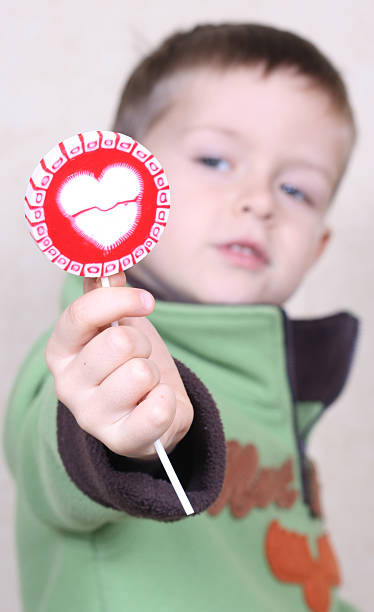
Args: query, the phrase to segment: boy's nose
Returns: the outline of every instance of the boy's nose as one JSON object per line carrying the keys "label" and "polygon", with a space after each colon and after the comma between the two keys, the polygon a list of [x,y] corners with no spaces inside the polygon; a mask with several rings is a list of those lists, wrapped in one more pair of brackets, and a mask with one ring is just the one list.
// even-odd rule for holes
{"label": "boy's nose", "polygon": [[273,218],[274,214],[274,204],[271,192],[270,191],[264,190],[254,192],[241,193],[236,199],[235,204],[235,210],[236,214],[251,213],[263,220],[269,220]]}

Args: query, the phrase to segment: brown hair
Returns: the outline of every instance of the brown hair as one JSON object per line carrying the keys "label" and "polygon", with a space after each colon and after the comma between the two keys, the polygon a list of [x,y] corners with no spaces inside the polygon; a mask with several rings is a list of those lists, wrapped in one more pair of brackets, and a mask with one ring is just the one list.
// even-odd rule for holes
{"label": "brown hair", "polygon": [[331,63],[312,43],[293,33],[268,26],[244,23],[240,24],[200,25],[188,31],[176,33],[169,37],[153,52],[144,58],[128,79],[123,91],[114,123],[113,129],[137,138],[142,134],[165,108],[170,100],[169,78],[184,70],[198,67],[202,65],[224,68],[235,66],[261,64],[264,68],[264,76],[279,68],[294,68],[297,73],[307,76],[319,87],[328,94],[336,109],[346,117],[355,131],[353,114],[344,82],[338,71]]}

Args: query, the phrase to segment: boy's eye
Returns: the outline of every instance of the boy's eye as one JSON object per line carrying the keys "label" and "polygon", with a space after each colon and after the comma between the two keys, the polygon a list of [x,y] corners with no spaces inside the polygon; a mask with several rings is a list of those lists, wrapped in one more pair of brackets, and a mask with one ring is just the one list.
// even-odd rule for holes
{"label": "boy's eye", "polygon": [[281,185],[281,187],[282,191],[298,200],[303,201],[307,201],[308,198],[307,198],[306,194],[292,185],[287,183]]}
{"label": "boy's eye", "polygon": [[198,161],[204,165],[209,167],[212,168],[220,170],[227,170],[230,166],[229,162],[223,158],[210,156],[205,156],[198,158]]}

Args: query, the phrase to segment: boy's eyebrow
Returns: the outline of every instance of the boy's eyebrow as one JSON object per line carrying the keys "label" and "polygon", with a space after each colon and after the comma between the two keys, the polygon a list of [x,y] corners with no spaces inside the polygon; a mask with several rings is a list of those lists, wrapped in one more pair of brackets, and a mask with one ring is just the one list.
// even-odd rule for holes
{"label": "boy's eyebrow", "polygon": [[198,126],[194,126],[186,128],[182,128],[181,132],[205,131],[209,131],[220,132],[226,135],[231,136],[239,137],[240,139],[240,133],[230,128],[226,128],[218,126],[213,126],[205,125],[201,126],[197,125]]}
{"label": "boy's eyebrow", "polygon": [[298,160],[290,160],[288,164],[295,167],[299,166],[306,167],[321,174],[325,176],[329,181],[334,182],[334,178],[331,174],[325,167],[318,164],[307,159],[300,159]]}

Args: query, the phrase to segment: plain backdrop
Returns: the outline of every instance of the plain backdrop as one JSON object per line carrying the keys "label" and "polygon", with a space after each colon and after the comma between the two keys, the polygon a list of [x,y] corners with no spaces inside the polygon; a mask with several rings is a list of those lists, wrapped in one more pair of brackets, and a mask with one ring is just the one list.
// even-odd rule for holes
{"label": "plain backdrop", "polygon": [[[369,0],[264,1],[246,0],[190,0],[181,4],[174,1],[63,0],[3,1],[0,8],[1,104],[1,259],[3,272],[1,282],[1,405],[3,410],[15,374],[26,352],[42,331],[54,321],[58,313],[60,288],[64,273],[48,262],[31,242],[23,222],[23,197],[29,176],[43,154],[59,141],[77,132],[93,129],[110,129],[117,98],[124,78],[142,55],[147,52],[168,32],[201,22],[244,21],[262,22],[293,30],[308,37],[333,59],[347,81],[356,113],[360,135],[355,155],[330,216],[334,237],[327,253],[289,304],[292,316],[319,316],[343,309],[355,312],[361,318],[361,334],[353,371],[343,395],[318,425],[312,438],[310,452],[318,463],[323,490],[323,503],[329,531],[341,562],[344,595],[366,612],[372,612],[374,604],[374,495],[372,481],[374,462],[374,418],[373,409],[374,379],[372,365],[374,332],[373,297],[373,185],[372,146],[374,134],[373,103],[374,4]],[[19,611],[13,532],[14,485],[1,458],[0,471],[2,498],[0,506],[0,588],[2,612]]]}

